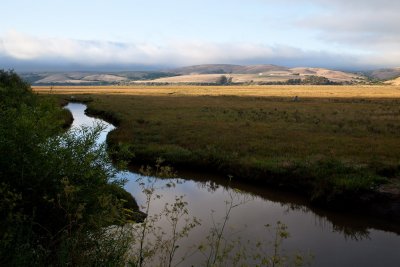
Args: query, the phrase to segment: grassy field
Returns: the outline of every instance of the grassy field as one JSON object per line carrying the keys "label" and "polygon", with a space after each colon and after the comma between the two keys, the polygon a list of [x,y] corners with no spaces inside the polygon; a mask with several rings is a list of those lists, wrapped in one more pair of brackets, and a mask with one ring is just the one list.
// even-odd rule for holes
{"label": "grassy field", "polygon": [[[193,168],[208,168],[246,180],[258,183],[280,185],[296,189],[303,189],[314,198],[328,198],[337,195],[369,190],[384,182],[388,178],[396,180],[399,176],[400,156],[400,86],[276,86],[220,87],[175,86],[171,87],[74,87],[33,88],[36,92],[58,94],[62,97],[90,98],[89,109],[92,114],[96,114],[118,123],[118,129],[109,136],[112,144],[124,143],[130,144],[138,162],[152,162],[158,157],[162,157],[174,166],[181,166]],[[293,101],[293,96],[299,96],[298,101]]]}
{"label": "grassy field", "polygon": [[39,93],[65,94],[69,95],[92,94],[120,95],[167,96],[174,96],[178,95],[187,96],[221,96],[225,95],[244,96],[275,97],[288,97],[292,98],[295,96],[311,98],[360,98],[375,99],[379,98],[396,99],[400,99],[400,86],[392,86],[388,85],[384,86],[314,86],[289,86],[197,86],[148,86],[139,85],[135,86],[43,86],[34,86],[33,89]]}

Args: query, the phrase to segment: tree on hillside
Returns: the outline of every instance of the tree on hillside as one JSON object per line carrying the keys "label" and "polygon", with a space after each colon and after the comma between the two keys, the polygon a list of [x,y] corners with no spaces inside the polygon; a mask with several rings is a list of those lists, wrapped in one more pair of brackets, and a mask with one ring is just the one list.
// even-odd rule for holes
{"label": "tree on hillside", "polygon": [[300,85],[302,83],[301,79],[289,79],[286,83],[290,85]]}
{"label": "tree on hillside", "polygon": [[224,75],[222,75],[217,79],[216,84],[221,85],[227,85],[232,83],[232,77],[228,77]]}
{"label": "tree on hillside", "polygon": [[312,85],[328,85],[335,84],[335,83],[331,81],[327,78],[322,76],[308,75],[310,76],[305,76],[307,77],[303,80],[303,84]]}

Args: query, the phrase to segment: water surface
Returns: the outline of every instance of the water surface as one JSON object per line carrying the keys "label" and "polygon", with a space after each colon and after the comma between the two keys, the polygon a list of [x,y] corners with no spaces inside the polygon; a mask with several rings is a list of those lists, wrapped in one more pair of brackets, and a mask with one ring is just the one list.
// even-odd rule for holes
{"label": "water surface", "polygon": [[[359,216],[352,214],[336,213],[309,207],[304,199],[294,195],[233,182],[229,187],[225,179],[221,179],[204,174],[192,174],[184,179],[158,179],[155,186],[162,188],[156,192],[163,196],[158,200],[152,202],[151,213],[155,214],[161,211],[165,202],[172,203],[176,196],[184,195],[191,215],[200,219],[202,224],[191,232],[188,238],[180,242],[180,247],[185,248],[202,241],[212,225],[211,213],[216,221],[222,221],[226,208],[226,202],[234,194],[234,202],[247,201],[233,210],[229,219],[229,226],[226,232],[228,236],[233,238],[241,236],[243,240],[257,240],[267,243],[271,241],[271,234],[265,230],[264,224],[275,224],[278,220],[287,225],[290,233],[290,238],[284,241],[283,249],[290,254],[296,251],[310,252],[316,257],[310,266],[379,266],[396,267],[400,266],[400,235],[400,229],[398,225],[371,217]],[[135,197],[139,205],[143,205],[146,200],[137,181],[140,177],[146,183],[146,178],[134,172],[122,172],[117,175],[129,179],[124,188]],[[82,104],[70,103],[67,107],[73,114],[74,118],[73,127],[84,125],[91,125],[102,120],[87,117],[84,113],[86,106]],[[116,127],[106,123],[106,129],[99,138],[99,142],[104,142],[107,133]],[[194,264],[203,259],[199,254],[187,260]],[[168,182],[174,182],[176,187],[164,187]],[[160,223],[161,228],[167,225],[165,221]],[[240,194],[231,187],[240,188]]]}

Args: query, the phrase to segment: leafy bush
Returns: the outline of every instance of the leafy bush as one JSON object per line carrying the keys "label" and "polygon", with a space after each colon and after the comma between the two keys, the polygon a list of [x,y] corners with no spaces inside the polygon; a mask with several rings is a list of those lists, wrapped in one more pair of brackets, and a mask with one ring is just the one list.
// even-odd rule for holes
{"label": "leafy bush", "polygon": [[[115,178],[113,169],[104,147],[96,145],[96,140],[102,128],[89,129],[87,128],[63,133],[62,127],[66,114],[52,101],[39,99],[31,90],[28,84],[24,82],[12,71],[0,71],[0,227],[0,265],[14,266],[57,265],[92,265],[96,262],[102,265],[111,265],[110,260],[117,264],[124,256],[124,250],[128,243],[128,238],[109,238],[107,227],[124,223],[129,217],[124,206],[133,208],[134,204],[121,200],[127,196],[116,192],[123,182]],[[105,246],[107,242],[114,245]]]}

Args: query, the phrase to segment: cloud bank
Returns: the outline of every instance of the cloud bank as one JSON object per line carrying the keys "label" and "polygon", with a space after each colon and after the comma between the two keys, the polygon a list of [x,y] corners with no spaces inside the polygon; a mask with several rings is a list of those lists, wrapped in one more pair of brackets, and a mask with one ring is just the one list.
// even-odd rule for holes
{"label": "cloud bank", "polygon": [[400,1],[386,0],[354,0],[350,1],[346,0],[315,0],[305,1],[299,0],[304,3],[312,3],[320,8],[313,15],[302,19],[296,22],[297,26],[308,28],[310,30],[314,30],[319,32],[318,37],[322,40],[328,43],[336,42],[337,43],[350,46],[354,48],[366,50],[376,54],[385,53],[389,56],[398,55],[400,40],[400,19],[399,15],[400,7]]}
{"label": "cloud bank", "polygon": [[[326,20],[326,17],[318,17],[297,22],[303,27],[311,27],[316,24],[321,31],[320,38],[328,42],[365,43],[366,47],[379,47],[380,53],[368,52],[363,52],[355,54],[346,54],[312,50],[305,50],[297,47],[284,45],[272,45],[248,43],[215,43],[199,41],[183,42],[172,41],[159,45],[148,43],[126,43],[94,40],[90,41],[58,38],[40,38],[12,31],[0,37],[0,68],[14,68],[18,70],[22,66],[43,66],[50,70],[54,67],[61,69],[68,66],[78,66],[82,69],[113,68],[124,66],[128,69],[133,66],[141,66],[140,68],[170,67],[201,64],[223,63],[238,64],[273,64],[289,66],[313,66],[353,70],[380,67],[398,66],[400,57],[400,31],[397,36],[398,28],[386,29],[387,35],[380,36],[379,40],[373,41],[378,34],[383,35],[379,27],[369,27],[361,23],[363,17],[349,16],[348,20]],[[388,17],[387,20],[394,20],[398,18]],[[345,27],[349,22],[352,27]],[[364,28],[369,28],[362,34]],[[322,0],[318,2],[327,2]]]}
{"label": "cloud bank", "polygon": [[279,64],[289,66],[298,66],[349,67],[359,67],[366,63],[353,55],[346,55],[334,54],[321,51],[306,51],[299,48],[283,45],[268,46],[263,44],[241,43],[236,43],[184,42],[171,42],[160,45],[145,43],[124,43],[101,41],[87,41],[57,38],[39,38],[13,31],[0,38],[0,58],[3,58],[1,68],[14,68],[13,64],[17,66],[37,64],[50,67],[55,66],[81,66],[82,68],[95,69],[102,66],[179,66],[210,63],[255,64]]}
{"label": "cloud bank", "polygon": [[[247,26],[237,33],[234,27],[229,27],[229,22],[239,19],[231,16],[221,17],[222,24],[203,24],[196,18],[191,21],[183,17],[189,25],[195,25],[193,32],[198,34],[198,40],[180,39],[181,22],[171,21],[169,25],[177,31],[161,32],[156,29],[151,33],[156,42],[142,34],[140,39],[130,39],[124,42],[107,41],[117,39],[106,34],[103,40],[84,40],[74,39],[74,33],[67,38],[40,37],[33,35],[25,34],[23,30],[4,32],[0,31],[0,68],[15,68],[45,66],[49,69],[57,67],[88,69],[118,67],[129,69],[136,65],[142,68],[169,67],[208,63],[261,64],[274,64],[290,66],[314,66],[347,69],[362,69],[400,66],[400,32],[399,21],[400,1],[385,0],[285,0],[280,1],[266,0],[250,0],[246,3],[236,2],[235,9],[255,5],[259,11],[265,8],[277,8],[277,17],[266,16],[263,20],[254,20],[243,18],[243,25]],[[220,41],[215,41],[213,34],[227,28],[226,32],[218,35]],[[133,27],[132,32],[125,33],[125,37],[136,32],[140,33],[141,29]],[[237,36],[243,36],[242,42],[237,42]],[[144,28],[141,33],[151,31],[151,28]],[[94,24],[94,29],[100,29],[101,25]],[[169,18],[167,14],[159,20]],[[254,16],[263,16],[261,12]],[[127,25],[131,21],[123,20]],[[246,29],[252,34],[246,35]],[[139,42],[131,40],[144,40]],[[26,29],[24,24],[21,28]]]}

